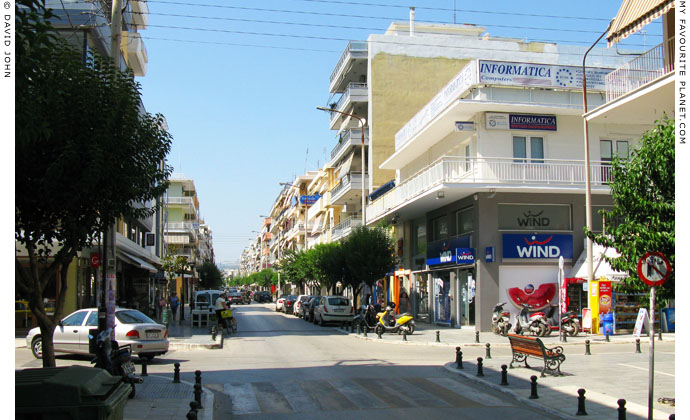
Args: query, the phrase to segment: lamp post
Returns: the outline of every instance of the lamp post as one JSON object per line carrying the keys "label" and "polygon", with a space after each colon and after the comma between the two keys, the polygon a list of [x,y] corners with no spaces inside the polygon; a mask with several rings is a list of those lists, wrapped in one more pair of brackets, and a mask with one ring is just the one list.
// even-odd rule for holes
{"label": "lamp post", "polygon": [[358,116],[333,109],[317,106],[316,109],[327,112],[334,112],[354,118],[360,121],[361,129],[361,170],[362,174],[361,184],[362,206],[362,226],[366,226],[366,208],[365,185],[365,173],[364,132],[364,127],[366,120]]}

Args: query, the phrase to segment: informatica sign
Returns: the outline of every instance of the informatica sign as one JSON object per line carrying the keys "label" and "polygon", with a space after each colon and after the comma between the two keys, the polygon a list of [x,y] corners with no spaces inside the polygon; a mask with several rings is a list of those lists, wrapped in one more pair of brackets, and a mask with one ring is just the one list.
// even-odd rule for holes
{"label": "informatica sign", "polygon": [[553,115],[523,114],[516,114],[500,113],[486,112],[486,128],[490,130],[530,130],[557,131],[557,117]]}
{"label": "informatica sign", "polygon": [[[582,89],[582,68],[573,66],[563,66],[527,63],[479,60],[479,82],[488,84],[533,87],[541,87],[561,89]],[[588,68],[586,72],[588,89],[605,91],[605,76],[614,70],[613,69],[599,68]]]}
{"label": "informatica sign", "polygon": [[573,236],[568,234],[503,234],[503,259],[534,259],[538,260],[551,259],[558,260],[561,256],[566,260],[573,258]]}

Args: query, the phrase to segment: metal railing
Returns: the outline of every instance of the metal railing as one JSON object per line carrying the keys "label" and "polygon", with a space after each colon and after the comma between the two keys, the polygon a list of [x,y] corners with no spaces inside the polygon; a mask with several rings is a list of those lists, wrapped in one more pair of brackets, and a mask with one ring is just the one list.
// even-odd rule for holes
{"label": "metal railing", "polygon": [[332,200],[338,198],[339,192],[343,191],[353,183],[359,181],[361,183],[362,177],[360,172],[352,172],[343,176],[340,183],[335,187],[331,190],[331,194]]}
{"label": "metal railing", "polygon": [[617,98],[642,86],[674,70],[674,60],[675,38],[674,36],[643,54],[605,76],[606,88],[606,96],[607,102],[613,101]]}
{"label": "metal railing", "polygon": [[194,227],[193,223],[187,222],[168,222],[167,224],[167,228],[171,230],[195,230]]}
{"label": "metal railing", "polygon": [[332,230],[332,240],[336,240],[345,236],[349,234],[353,228],[357,227],[362,226],[362,222],[361,217],[351,216],[340,223],[334,226]]}
{"label": "metal railing", "polygon": [[[344,103],[345,103],[349,100],[352,91],[358,89],[363,89],[367,91],[368,87],[367,83],[362,83],[353,82],[349,83],[347,88],[340,98],[337,102],[334,109],[337,110],[342,111],[342,107]],[[330,121],[343,115],[336,112],[331,112]]]}
{"label": "metal railing", "polygon": [[[445,156],[421,170],[367,206],[367,219],[373,219],[393,208],[442,184],[466,184],[469,188],[474,183],[532,186],[585,186],[585,166],[584,161],[546,159],[535,160],[504,158],[472,158]],[[611,180],[611,168],[609,162],[590,162],[591,182],[593,186],[603,186]]]}
{"label": "metal railing", "polygon": [[[331,159],[334,159],[342,149],[346,147],[350,144],[356,144],[361,146],[361,128],[357,128],[355,129],[351,129],[344,132],[339,139],[338,143],[332,150],[330,155]],[[368,145],[369,133],[368,127],[365,127],[364,137],[365,145]]]}
{"label": "metal railing", "polygon": [[365,42],[360,42],[350,41],[341,56],[332,73],[329,79],[331,83],[333,80],[344,66],[348,57],[354,52],[368,52],[368,44]]}
{"label": "metal railing", "polygon": [[168,197],[167,200],[168,204],[186,204],[193,205],[193,198],[191,197]]}

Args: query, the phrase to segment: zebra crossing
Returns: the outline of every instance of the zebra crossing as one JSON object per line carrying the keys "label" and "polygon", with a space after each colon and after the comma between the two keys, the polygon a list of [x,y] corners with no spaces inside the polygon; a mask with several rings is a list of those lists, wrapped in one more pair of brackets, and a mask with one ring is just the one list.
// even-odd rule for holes
{"label": "zebra crossing", "polygon": [[223,383],[223,391],[232,401],[232,409],[233,415],[308,413],[333,410],[340,411],[396,408],[436,407],[440,408],[465,407],[511,407],[513,406],[497,396],[485,393],[470,384],[466,384],[452,378],[438,377],[421,378],[415,377],[379,379],[365,378],[340,378],[316,379],[301,381],[287,380],[267,382],[235,383]]}

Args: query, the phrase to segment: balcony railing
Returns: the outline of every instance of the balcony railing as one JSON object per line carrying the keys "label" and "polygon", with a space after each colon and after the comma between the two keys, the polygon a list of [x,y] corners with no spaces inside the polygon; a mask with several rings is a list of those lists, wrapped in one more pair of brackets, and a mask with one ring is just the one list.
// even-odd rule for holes
{"label": "balcony railing", "polygon": [[660,44],[605,76],[607,102],[613,101],[617,98],[642,86],[674,70],[674,62],[675,38],[673,37]]}
{"label": "balcony railing", "polygon": [[[359,83],[351,82],[336,104],[335,109],[343,112],[343,105],[353,97],[357,94],[360,95],[368,95],[368,87],[367,83]],[[331,112],[331,117],[330,115],[331,122],[335,119],[340,117],[343,115],[336,112]]]}
{"label": "balcony railing", "polygon": [[[336,187],[331,190],[331,195],[333,200],[339,197],[339,193],[346,190],[350,186],[355,183],[359,183],[363,180],[360,172],[353,172],[342,177],[341,181]],[[357,185],[361,188],[361,183]]]}
{"label": "balcony railing", "polygon": [[[352,129],[345,131],[339,139],[338,143],[332,150],[330,156],[332,161],[339,153],[339,152],[351,144],[354,145],[361,146],[361,127],[356,129]],[[364,139],[365,145],[368,145],[369,133],[368,127],[365,127],[364,135]]]}
{"label": "balcony railing", "polygon": [[350,233],[353,228],[360,226],[362,226],[362,222],[361,217],[354,217],[352,216],[345,219],[345,220],[333,227],[332,232],[332,240],[336,240],[346,236]]}
{"label": "balcony railing", "polygon": [[[559,160],[552,159],[520,160],[509,158],[471,158],[447,156],[438,160],[417,173],[372,203],[367,208],[367,219],[373,219],[441,184],[465,184],[469,187],[476,183],[483,184],[487,183],[510,186],[585,186],[585,168],[584,161]],[[591,182],[593,186],[603,186],[611,180],[611,168],[607,162],[590,162]]]}
{"label": "balcony railing", "polygon": [[194,231],[195,230],[194,225],[193,223],[187,222],[168,222],[167,227],[170,230],[190,230]]}
{"label": "balcony railing", "polygon": [[347,58],[355,52],[368,52],[368,44],[365,42],[356,42],[352,41],[348,43],[348,44],[335,67],[330,77],[330,83],[335,78],[347,62]]}

